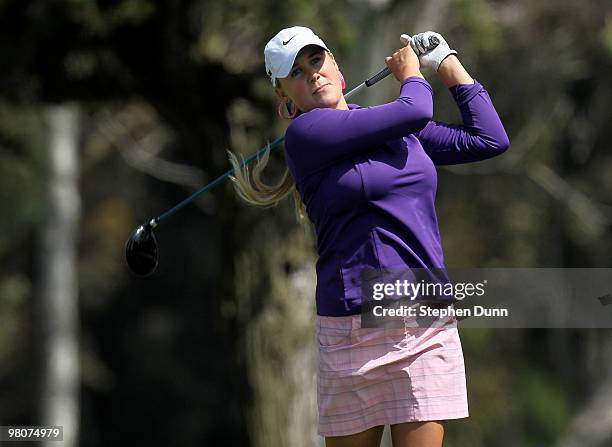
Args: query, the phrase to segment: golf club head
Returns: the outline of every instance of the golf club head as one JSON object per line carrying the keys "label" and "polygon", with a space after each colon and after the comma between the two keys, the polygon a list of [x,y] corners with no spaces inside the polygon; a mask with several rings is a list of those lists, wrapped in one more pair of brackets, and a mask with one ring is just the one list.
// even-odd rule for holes
{"label": "golf club head", "polygon": [[126,243],[125,250],[125,255],[126,261],[131,271],[136,274],[142,276],[146,276],[154,272],[158,264],[158,257],[157,242],[153,232],[154,225],[147,223],[138,227],[132,234]]}

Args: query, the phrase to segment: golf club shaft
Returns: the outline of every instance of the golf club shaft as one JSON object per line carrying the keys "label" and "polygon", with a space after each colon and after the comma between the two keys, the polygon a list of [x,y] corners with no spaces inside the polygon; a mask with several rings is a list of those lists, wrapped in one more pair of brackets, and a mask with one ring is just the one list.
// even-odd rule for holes
{"label": "golf club shaft", "polygon": [[[211,189],[226,179],[233,174],[234,170],[233,168],[215,179],[172,208],[149,222],[152,228],[156,227],[160,223],[193,201],[199,195]],[[343,96],[347,99],[361,90],[365,87],[370,87],[381,80],[388,76],[391,72],[389,68],[385,67],[384,69],[366,80],[361,84],[354,88]],[[284,136],[281,136],[249,157],[242,163],[241,167],[243,167],[252,161],[256,159],[267,150],[279,145],[284,140]]]}

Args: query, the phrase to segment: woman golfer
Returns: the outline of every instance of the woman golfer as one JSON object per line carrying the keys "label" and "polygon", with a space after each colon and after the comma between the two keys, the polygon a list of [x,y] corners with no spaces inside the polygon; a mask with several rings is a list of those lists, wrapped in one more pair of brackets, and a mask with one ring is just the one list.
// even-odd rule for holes
{"label": "woman golfer", "polygon": [[[394,447],[442,446],[444,429],[441,421],[468,417],[468,408],[463,354],[454,319],[438,327],[392,329],[362,328],[360,274],[363,269],[406,268],[444,268],[444,262],[434,203],[437,183],[435,165],[466,163],[486,159],[502,153],[509,147],[508,138],[486,90],[468,74],[441,35],[429,32],[401,39],[406,45],[385,60],[400,85],[398,98],[390,103],[364,108],[346,102],[342,92],[346,84],[335,60],[325,43],[308,28],[294,27],[282,30],[264,47],[266,69],[279,100],[279,115],[292,120],[285,134],[285,153],[289,173],[277,187],[264,188],[257,177],[253,186],[232,156],[238,193],[252,204],[269,205],[296,191],[316,229],[318,254],[316,300],[316,332],[319,346],[318,383],[319,432],[328,446],[379,447],[384,426],[389,424]],[[462,114],[463,126],[432,121],[433,107],[432,90],[419,68],[432,67],[451,92]],[[264,156],[258,168],[268,160]]]}

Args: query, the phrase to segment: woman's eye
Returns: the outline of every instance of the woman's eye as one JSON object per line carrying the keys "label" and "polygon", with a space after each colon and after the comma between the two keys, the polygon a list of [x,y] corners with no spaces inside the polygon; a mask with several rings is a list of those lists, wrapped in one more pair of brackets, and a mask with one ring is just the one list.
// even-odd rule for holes
{"label": "woman's eye", "polygon": [[[293,78],[294,78],[300,75],[302,71],[301,68],[297,68],[290,72],[290,76]],[[321,62],[322,58],[319,56],[315,57],[313,57],[310,61],[311,65],[317,65]]]}

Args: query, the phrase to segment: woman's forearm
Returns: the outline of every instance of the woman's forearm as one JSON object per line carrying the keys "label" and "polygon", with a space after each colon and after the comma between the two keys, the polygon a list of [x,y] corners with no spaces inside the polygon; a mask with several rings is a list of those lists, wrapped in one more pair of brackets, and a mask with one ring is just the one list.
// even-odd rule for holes
{"label": "woman's forearm", "polygon": [[455,55],[450,55],[443,60],[438,69],[438,73],[443,83],[449,88],[459,84],[473,84],[474,80],[465,69],[459,60]]}

